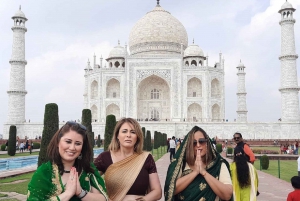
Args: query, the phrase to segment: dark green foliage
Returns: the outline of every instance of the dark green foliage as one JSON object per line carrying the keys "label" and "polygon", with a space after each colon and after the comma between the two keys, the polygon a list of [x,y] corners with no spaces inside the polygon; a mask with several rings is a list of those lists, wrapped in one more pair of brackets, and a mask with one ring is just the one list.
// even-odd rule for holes
{"label": "dark green foliage", "polygon": [[267,170],[269,167],[269,157],[267,155],[263,155],[262,157],[261,155],[261,166],[263,170]]}
{"label": "dark green foliage", "polygon": [[1,146],[1,151],[5,151],[6,146],[7,145],[3,144]]}
{"label": "dark green foliage", "polygon": [[227,150],[227,154],[232,154],[233,152],[233,148],[232,147],[228,147]]}
{"label": "dark green foliage", "polygon": [[146,133],[146,137],[147,151],[151,151],[152,150],[151,137],[151,132],[148,130]]}
{"label": "dark green foliage", "polygon": [[9,131],[8,149],[8,155],[13,156],[15,155],[16,151],[16,136],[17,130],[16,126],[12,125],[11,124]]}
{"label": "dark green foliage", "polygon": [[87,132],[86,132],[89,139],[90,144],[92,149],[92,156],[93,154],[93,148],[95,143],[94,138],[94,133],[92,131],[92,117],[91,110],[89,109],[83,109],[82,112],[82,123],[81,121],[82,125],[83,125],[87,128]]}
{"label": "dark green foliage", "polygon": [[157,135],[159,135],[157,131],[154,131],[154,149],[157,149],[159,146],[159,136]]}
{"label": "dark green foliage", "polygon": [[47,149],[48,146],[52,138],[59,128],[59,122],[58,109],[58,105],[54,103],[50,103],[45,105],[44,122],[44,126],[42,136],[41,144],[38,161],[38,166],[39,166],[48,161],[48,159],[46,155]]}
{"label": "dark green foliage", "polygon": [[216,149],[218,153],[221,153],[222,151],[222,144],[216,144]]}
{"label": "dark green foliage", "polygon": [[105,139],[104,144],[104,151],[107,151],[112,138],[114,129],[116,125],[116,117],[113,115],[107,115],[106,120],[105,132],[104,141]]}
{"label": "dark green foliage", "polygon": [[100,147],[101,145],[101,139],[100,135],[98,135],[97,142],[97,147]]}
{"label": "dark green foliage", "polygon": [[40,143],[36,142],[33,142],[33,149],[39,149],[40,147]]}
{"label": "dark green foliage", "polygon": [[143,137],[143,150],[147,151],[145,150],[147,150],[146,139],[146,131],[145,127],[142,127]]}

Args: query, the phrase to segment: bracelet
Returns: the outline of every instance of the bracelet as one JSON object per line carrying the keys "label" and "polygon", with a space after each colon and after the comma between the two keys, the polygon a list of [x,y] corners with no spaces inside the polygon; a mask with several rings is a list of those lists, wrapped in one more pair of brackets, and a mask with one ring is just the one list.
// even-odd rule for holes
{"label": "bracelet", "polygon": [[77,197],[80,199],[84,198],[87,194],[88,192],[82,189],[80,193]]}

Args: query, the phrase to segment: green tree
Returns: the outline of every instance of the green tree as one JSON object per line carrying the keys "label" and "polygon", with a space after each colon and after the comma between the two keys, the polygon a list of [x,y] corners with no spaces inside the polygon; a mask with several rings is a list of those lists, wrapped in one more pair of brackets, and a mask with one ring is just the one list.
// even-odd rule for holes
{"label": "green tree", "polygon": [[15,155],[16,151],[16,136],[17,130],[16,126],[12,125],[11,124],[9,131],[8,149],[8,155],[13,156]]}
{"label": "green tree", "polygon": [[82,123],[81,121],[82,125],[83,125],[87,128],[87,132],[86,130],[87,136],[88,136],[92,151],[92,158],[93,156],[93,150],[95,142],[94,141],[94,132],[92,132],[92,117],[91,110],[89,109],[83,109],[82,112]]}
{"label": "green tree", "polygon": [[143,144],[143,150],[147,151],[145,150],[147,150],[146,139],[146,131],[145,127],[142,127],[143,137],[143,142],[144,146]]}
{"label": "green tree", "polygon": [[52,138],[59,128],[59,122],[58,109],[58,105],[54,103],[50,103],[45,105],[44,122],[44,126],[42,136],[40,152],[39,151],[38,166],[48,161],[48,159],[46,153],[47,152],[47,148]]}
{"label": "green tree", "polygon": [[154,131],[154,149],[157,149],[159,146],[159,135],[157,131]]}
{"label": "green tree", "polygon": [[100,147],[101,145],[101,139],[100,135],[98,135],[97,142],[97,147]]}
{"label": "green tree", "polygon": [[152,150],[151,137],[151,133],[149,130],[145,133],[147,133],[146,136],[147,151],[151,151]]}
{"label": "green tree", "polygon": [[116,117],[113,115],[107,115],[106,119],[105,132],[104,141],[105,139],[104,144],[104,151],[108,150],[109,145],[111,142],[111,141],[113,134],[114,129],[116,125]]}

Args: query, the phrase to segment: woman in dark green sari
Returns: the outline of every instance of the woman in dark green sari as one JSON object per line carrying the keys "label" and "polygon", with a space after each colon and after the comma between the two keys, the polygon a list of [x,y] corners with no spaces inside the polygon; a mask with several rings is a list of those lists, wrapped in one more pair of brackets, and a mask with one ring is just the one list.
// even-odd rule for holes
{"label": "woman in dark green sari", "polygon": [[94,165],[92,163],[92,150],[86,132],[86,128],[82,125],[72,121],[68,121],[63,127],[56,132],[47,148],[47,154],[49,161],[41,165],[34,174],[28,186],[28,190],[27,201],[51,200],[60,201],[65,201],[69,200],[74,201],[80,200],[87,201],[103,201],[108,200],[105,187],[104,182]]}
{"label": "woman in dark green sari", "polygon": [[193,201],[197,200],[202,201],[208,201],[231,200],[233,192],[228,162],[220,156],[213,147],[209,137],[204,130],[196,126],[186,135],[186,136],[170,165],[168,169],[167,177],[165,183],[164,193],[166,201],[176,201],[178,200]]}

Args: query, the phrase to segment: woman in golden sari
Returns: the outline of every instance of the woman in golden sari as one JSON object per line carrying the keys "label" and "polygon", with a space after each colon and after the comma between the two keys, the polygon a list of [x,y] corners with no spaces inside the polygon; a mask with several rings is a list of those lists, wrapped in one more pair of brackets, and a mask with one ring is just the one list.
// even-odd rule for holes
{"label": "woman in golden sari", "polygon": [[157,172],[155,163],[152,156],[147,152],[143,152],[143,136],[141,128],[137,121],[131,118],[124,118],[119,120],[114,130],[112,140],[109,146],[109,150],[100,154],[94,162],[101,174],[105,174],[105,181],[108,195],[110,200],[117,201],[131,201],[135,200],[144,201],[150,201],[159,200],[162,195],[162,191]]}
{"label": "woman in golden sari", "polygon": [[86,132],[86,128],[82,125],[72,121],[68,121],[64,126],[55,133],[50,142],[47,149],[48,162],[44,163],[37,169],[28,185],[28,192],[27,201],[47,200],[48,201],[52,200],[61,201],[75,201],[79,200],[88,201],[103,201],[108,200],[104,183],[96,168],[91,161],[92,155],[92,150]]}
{"label": "woman in golden sari", "polygon": [[164,191],[166,201],[176,201],[178,200],[193,201],[197,200],[202,201],[208,201],[231,200],[233,192],[228,162],[219,155],[213,147],[209,137],[203,129],[195,126],[186,136],[178,150],[168,169]]}

